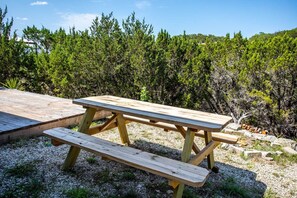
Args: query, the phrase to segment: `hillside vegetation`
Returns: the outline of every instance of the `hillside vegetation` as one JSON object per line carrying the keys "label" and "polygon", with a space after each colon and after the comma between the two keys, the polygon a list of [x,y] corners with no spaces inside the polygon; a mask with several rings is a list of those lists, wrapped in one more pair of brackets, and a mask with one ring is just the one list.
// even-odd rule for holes
{"label": "hillside vegetation", "polygon": [[234,114],[237,118],[246,112],[253,115],[244,121],[263,128],[275,134],[290,137],[297,137],[297,47],[296,28],[290,31],[273,34],[264,34],[256,35],[249,39],[243,37],[240,32],[232,36],[218,37],[211,35],[189,35],[171,36],[166,30],[162,30],[155,36],[152,26],[136,18],[134,13],[120,23],[112,14],[104,15],[95,19],[89,29],[84,31],[79,31],[73,28],[68,31],[60,29],[53,32],[46,28],[27,27],[23,32],[23,40],[19,40],[17,34],[12,32],[13,20],[6,18],[7,9],[0,9],[0,82],[2,86],[70,98],[107,94],[150,101],[159,103],[224,114]]}

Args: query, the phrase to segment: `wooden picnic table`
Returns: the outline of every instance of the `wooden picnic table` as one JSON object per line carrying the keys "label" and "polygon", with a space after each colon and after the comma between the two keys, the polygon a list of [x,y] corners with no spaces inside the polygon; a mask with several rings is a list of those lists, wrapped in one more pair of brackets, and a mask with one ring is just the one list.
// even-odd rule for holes
{"label": "wooden picnic table", "polygon": [[[106,95],[104,96],[95,96],[78,99],[74,99],[72,103],[81,105],[87,109],[77,131],[88,134],[95,134],[116,127],[118,127],[122,143],[128,146],[130,142],[125,124],[134,121],[159,127],[169,130],[174,130],[180,132],[185,139],[181,157],[181,161],[191,164],[196,166],[202,162],[205,157],[207,157],[208,167],[210,169],[216,171],[216,167],[214,165],[214,157],[213,150],[220,144],[220,140],[223,139],[220,135],[214,136],[217,134],[230,122],[232,118],[227,116],[175,107],[130,99]],[[92,121],[95,114],[98,110],[110,111],[113,115],[103,124],[95,127],[90,127]],[[64,169],[74,166],[76,160],[80,150],[77,146],[71,146],[70,150],[63,166]],[[174,188],[175,197],[181,197],[184,189],[184,184],[178,181],[173,177],[169,184]],[[205,147],[200,150],[194,142],[194,137],[197,136],[204,137],[205,141]],[[138,164],[132,164],[132,166],[141,168],[157,174],[163,171],[151,171],[151,169]],[[194,157],[190,159],[192,149],[196,154]],[[124,163],[131,165],[126,160]],[[171,178],[167,173],[164,175]],[[230,142],[232,138],[227,138]],[[110,157],[114,160],[114,155]],[[123,159],[117,160],[121,162]],[[63,141],[63,138],[58,139]],[[193,183],[189,182],[190,186]],[[106,144],[104,142],[99,144]]]}

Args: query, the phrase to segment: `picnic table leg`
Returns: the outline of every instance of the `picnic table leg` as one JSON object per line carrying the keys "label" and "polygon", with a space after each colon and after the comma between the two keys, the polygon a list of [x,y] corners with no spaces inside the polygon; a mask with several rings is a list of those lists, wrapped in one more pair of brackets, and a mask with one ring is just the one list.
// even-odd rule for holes
{"label": "picnic table leg", "polygon": [[[191,153],[194,141],[195,133],[189,128],[188,128],[185,135],[185,139],[182,153],[181,160],[184,162],[188,162],[190,158]],[[181,198],[183,193],[184,187],[186,185],[182,184],[179,184],[174,190],[174,198]]]}
{"label": "picnic table leg", "polygon": [[[185,131],[184,127],[177,125],[175,125],[178,130],[185,139],[186,135],[186,129]],[[192,150],[197,154],[201,151],[200,150],[198,146],[194,143],[193,144]]]}
{"label": "picnic table leg", "polygon": [[[214,164],[214,155],[213,151],[211,152],[210,153],[207,157],[208,167],[208,168],[212,170],[213,172],[218,173],[218,169]],[[205,141],[206,147],[212,140],[212,133],[210,132],[204,131]]]}
{"label": "picnic table leg", "polygon": [[118,114],[117,118],[116,118],[117,120],[118,128],[120,135],[122,143],[128,145],[130,144],[130,141],[128,135],[126,126],[124,116],[123,118],[123,114]]}
{"label": "picnic table leg", "polygon": [[[88,133],[88,130],[91,124],[93,119],[96,112],[96,109],[91,108],[87,108],[83,117],[79,125],[78,131],[84,133]],[[64,170],[66,170],[74,166],[75,163],[81,149],[73,146],[71,146],[62,168]]]}

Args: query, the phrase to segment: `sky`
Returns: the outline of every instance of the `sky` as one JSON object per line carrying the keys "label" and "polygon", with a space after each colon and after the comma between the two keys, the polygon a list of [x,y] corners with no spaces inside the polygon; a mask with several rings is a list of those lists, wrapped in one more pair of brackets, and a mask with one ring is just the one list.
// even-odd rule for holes
{"label": "sky", "polygon": [[108,14],[113,12],[113,16],[121,22],[134,12],[137,18],[141,20],[145,19],[145,23],[153,25],[155,36],[162,29],[166,30],[172,35],[176,35],[183,34],[184,30],[187,34],[212,34],[218,36],[224,36],[228,33],[232,35],[240,31],[244,37],[250,37],[260,32],[271,33],[279,31],[292,29],[297,27],[297,0],[70,0],[0,0],[0,8],[3,10],[7,5],[8,11],[7,17],[13,17],[14,21],[13,29],[17,30],[17,34],[21,36],[24,28],[34,25],[39,28],[44,27],[54,31],[61,27],[67,30],[74,25],[77,30],[84,30],[89,28],[93,20],[96,16],[100,17],[101,13]]}

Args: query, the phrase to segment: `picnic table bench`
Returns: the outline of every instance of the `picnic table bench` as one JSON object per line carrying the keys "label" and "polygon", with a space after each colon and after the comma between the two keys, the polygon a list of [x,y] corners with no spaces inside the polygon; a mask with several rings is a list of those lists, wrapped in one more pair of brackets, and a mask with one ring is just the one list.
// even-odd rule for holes
{"label": "picnic table bench", "polygon": [[[169,184],[174,188],[174,197],[182,197],[184,184],[196,187],[202,186],[208,177],[209,170],[197,166],[207,157],[208,167],[210,170],[219,171],[214,165],[214,158],[213,151],[221,142],[234,143],[238,142],[236,136],[220,133],[221,130],[231,121],[231,117],[170,106],[111,96],[96,96],[73,100],[73,104],[83,105],[86,109],[84,116],[80,123],[78,132],[63,128],[56,128],[44,131],[44,134],[52,138],[54,146],[62,143],[71,144],[69,152],[64,162],[63,169],[68,169],[73,167],[81,149],[83,149],[109,159],[146,171],[162,176],[170,180]],[[179,132],[184,138],[184,144],[181,156],[181,161],[171,159],[129,147],[130,142],[127,131],[126,126],[130,122],[137,122],[163,128],[166,131],[170,130]],[[122,145],[100,139],[90,135],[106,131],[116,126],[119,130]],[[94,114],[99,110],[111,111],[113,115],[103,124],[94,127],[90,127]],[[194,142],[195,136],[201,137],[205,139],[205,147],[200,150]],[[192,149],[197,154],[190,159]]]}

